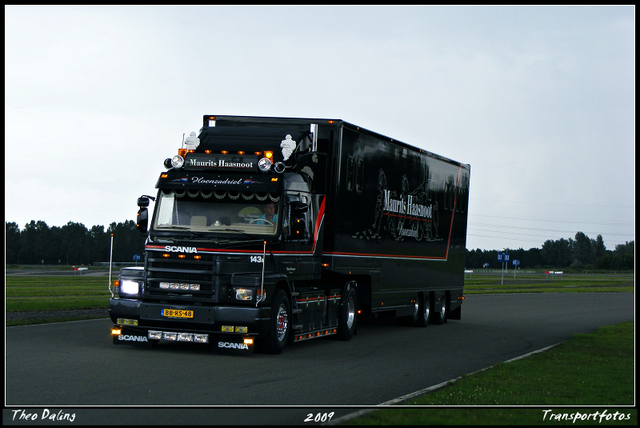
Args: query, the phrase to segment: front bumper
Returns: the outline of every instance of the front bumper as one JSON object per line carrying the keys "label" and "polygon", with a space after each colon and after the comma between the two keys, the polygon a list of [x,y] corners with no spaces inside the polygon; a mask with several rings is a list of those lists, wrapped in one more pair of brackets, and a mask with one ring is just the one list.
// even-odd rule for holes
{"label": "front bumper", "polygon": [[[110,299],[109,317],[116,326],[126,326],[126,330],[134,330],[142,333],[149,330],[172,331],[226,335],[256,336],[263,332],[268,322],[271,310],[267,307],[215,306],[179,305],[173,304],[151,303],[130,299]],[[166,316],[165,314],[175,315],[177,316]]]}

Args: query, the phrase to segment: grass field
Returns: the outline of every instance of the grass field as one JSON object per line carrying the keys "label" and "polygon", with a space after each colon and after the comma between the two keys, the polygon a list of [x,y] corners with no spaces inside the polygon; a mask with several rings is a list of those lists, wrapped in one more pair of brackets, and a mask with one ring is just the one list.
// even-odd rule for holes
{"label": "grass field", "polygon": [[465,279],[464,294],[493,293],[534,292],[598,292],[602,291],[613,292],[634,292],[634,273],[606,274],[580,274],[570,273],[559,275],[549,275],[541,272],[539,273],[520,273],[514,278],[512,273],[507,275],[502,279],[499,273],[485,274],[468,274]]}
{"label": "grass field", "polygon": [[17,276],[7,275],[6,280],[6,311],[46,311],[78,309],[108,308],[110,294],[108,290],[108,276],[102,276],[25,276],[21,275]]}

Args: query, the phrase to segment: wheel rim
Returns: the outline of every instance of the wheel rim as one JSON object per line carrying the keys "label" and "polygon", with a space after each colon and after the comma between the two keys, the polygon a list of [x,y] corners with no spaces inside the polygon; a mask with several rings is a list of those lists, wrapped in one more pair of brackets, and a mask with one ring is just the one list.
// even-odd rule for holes
{"label": "wheel rim", "polygon": [[427,300],[425,303],[425,307],[423,313],[424,320],[427,321],[429,320],[430,312],[429,302]]}
{"label": "wheel rim", "polygon": [[277,319],[277,329],[276,327],[278,341],[282,342],[285,338],[288,328],[288,314],[286,309],[283,304],[278,308]]}

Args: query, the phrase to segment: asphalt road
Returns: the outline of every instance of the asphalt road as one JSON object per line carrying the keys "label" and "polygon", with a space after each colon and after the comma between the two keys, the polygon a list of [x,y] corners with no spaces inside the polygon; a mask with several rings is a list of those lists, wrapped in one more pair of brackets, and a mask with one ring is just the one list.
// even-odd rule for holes
{"label": "asphalt road", "polygon": [[362,406],[374,406],[487,367],[567,340],[577,333],[588,333],[601,326],[634,320],[634,293],[547,293],[526,294],[468,295],[463,305],[462,320],[420,328],[399,325],[389,320],[361,323],[356,336],[349,343],[327,338],[294,344],[279,355],[225,353],[204,345],[177,343],[162,343],[155,348],[132,345],[113,345],[109,334],[110,320],[104,319],[6,328],[6,390],[3,423],[16,423],[23,414],[14,410],[33,412],[40,421],[46,408],[48,418],[76,414],[76,423],[105,425],[124,424],[302,425],[317,424],[303,421],[308,417],[327,420],[330,412],[334,420]]}

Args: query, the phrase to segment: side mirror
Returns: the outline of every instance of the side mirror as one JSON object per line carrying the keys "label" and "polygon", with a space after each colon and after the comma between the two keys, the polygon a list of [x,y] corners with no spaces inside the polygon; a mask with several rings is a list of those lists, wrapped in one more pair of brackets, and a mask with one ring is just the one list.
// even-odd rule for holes
{"label": "side mirror", "polygon": [[150,196],[144,195],[138,198],[137,203],[140,209],[137,214],[137,219],[136,226],[138,230],[142,235],[146,235],[148,231],[148,212],[149,200],[151,199],[155,200],[156,199]]}
{"label": "side mirror", "polygon": [[307,206],[305,203],[301,202],[296,202],[291,204],[292,211],[296,214],[300,214],[298,215],[305,213],[307,210]]}
{"label": "side mirror", "polygon": [[295,195],[288,195],[287,200],[289,207],[289,230],[287,234],[291,240],[304,240],[308,238],[305,232],[305,215],[308,210],[307,197],[303,195],[299,196]]}
{"label": "side mirror", "polygon": [[306,198],[307,197],[303,196],[303,200],[301,202],[300,197],[293,195],[288,195],[287,200],[288,203],[291,209],[292,213],[302,213],[306,212],[307,208]]}
{"label": "side mirror", "polygon": [[301,218],[296,218],[295,217],[291,226],[292,238],[298,240],[302,239],[306,239],[305,232],[305,223],[303,219]]}
{"label": "side mirror", "polygon": [[136,226],[138,230],[142,235],[146,235],[146,234],[148,230],[148,211],[146,207],[141,207],[138,212],[137,215],[137,221]]}

